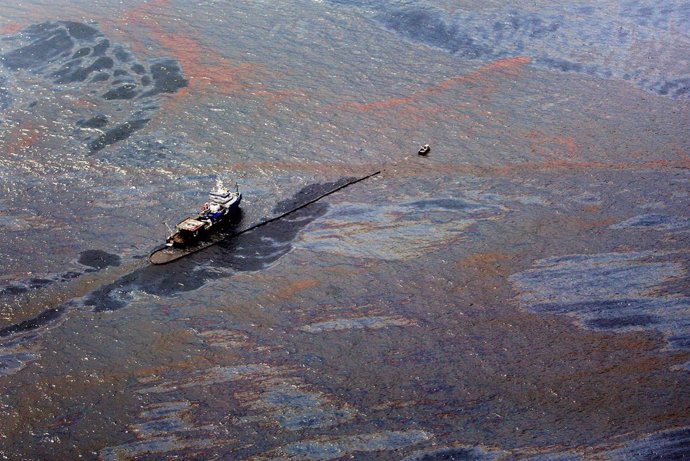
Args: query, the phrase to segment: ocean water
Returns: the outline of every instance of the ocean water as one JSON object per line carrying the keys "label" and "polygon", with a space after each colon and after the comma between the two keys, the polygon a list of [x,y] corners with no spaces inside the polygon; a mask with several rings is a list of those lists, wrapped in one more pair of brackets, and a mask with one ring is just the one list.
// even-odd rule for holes
{"label": "ocean water", "polygon": [[[690,3],[681,0],[482,2],[417,0],[203,1],[26,1],[0,5],[0,459],[461,460],[690,459],[690,19]],[[218,177],[238,186],[244,194],[239,230],[306,202],[349,179],[377,172],[382,172],[278,220],[167,265],[151,266],[146,257],[166,237],[166,227],[195,212]],[[429,156],[417,156],[418,147],[430,143]]]}

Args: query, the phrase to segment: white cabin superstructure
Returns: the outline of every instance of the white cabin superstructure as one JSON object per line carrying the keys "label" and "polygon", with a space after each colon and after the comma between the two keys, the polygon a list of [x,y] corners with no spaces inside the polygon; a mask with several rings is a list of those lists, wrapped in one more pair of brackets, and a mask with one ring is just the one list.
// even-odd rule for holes
{"label": "white cabin superstructure", "polygon": [[238,199],[240,195],[238,191],[233,192],[226,188],[221,180],[217,180],[216,185],[209,193],[209,207],[212,211],[213,204],[223,208],[227,208],[231,207],[234,203]]}

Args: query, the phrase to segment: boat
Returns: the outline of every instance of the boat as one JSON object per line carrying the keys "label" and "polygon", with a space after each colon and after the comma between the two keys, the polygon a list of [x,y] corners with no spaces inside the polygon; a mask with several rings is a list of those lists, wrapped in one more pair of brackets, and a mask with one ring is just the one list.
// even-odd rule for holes
{"label": "boat", "polygon": [[230,216],[234,215],[239,208],[242,196],[236,183],[234,192],[224,186],[222,180],[217,180],[215,187],[209,192],[209,201],[202,206],[199,214],[194,217],[188,217],[177,224],[166,240],[166,246],[182,248],[196,243],[201,239],[213,232],[214,228],[227,221]]}
{"label": "boat", "polygon": [[418,154],[424,156],[428,154],[430,152],[431,148],[429,144],[424,144],[423,147],[422,145],[418,151]]}

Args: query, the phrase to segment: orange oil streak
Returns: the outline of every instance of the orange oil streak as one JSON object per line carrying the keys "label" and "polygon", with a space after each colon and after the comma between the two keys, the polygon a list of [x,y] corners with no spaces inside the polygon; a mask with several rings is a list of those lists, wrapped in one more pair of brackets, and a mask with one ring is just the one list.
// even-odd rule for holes
{"label": "orange oil streak", "polygon": [[8,131],[5,139],[10,141],[4,150],[11,154],[15,154],[25,150],[36,144],[40,137],[41,131],[30,124],[19,126]]}
{"label": "orange oil streak", "polygon": [[633,171],[658,170],[675,168],[690,169],[690,159],[676,160],[658,160],[643,162],[625,163],[565,160],[552,160],[540,162],[532,162],[510,163],[502,165],[454,164],[435,162],[425,159],[419,160],[413,157],[399,162],[380,165],[364,164],[354,164],[343,165],[323,163],[307,163],[299,161],[293,161],[249,162],[234,166],[234,171],[288,171],[309,173],[315,176],[330,177],[336,175],[365,175],[378,168],[382,168],[383,176],[390,174],[397,178],[408,177],[436,177],[446,175],[456,175],[504,177],[537,172],[548,173],[564,171],[576,172],[611,171]]}
{"label": "orange oil streak", "polygon": [[[254,79],[254,74],[262,70],[259,65],[252,63],[236,63],[203,44],[194,37],[194,31],[183,25],[175,24],[176,33],[168,32],[165,27],[166,14],[165,9],[170,6],[169,0],[151,0],[129,11],[118,22],[106,21],[106,27],[113,31],[125,26],[136,25],[149,30],[151,38],[168,51],[180,62],[183,72],[189,80],[189,87],[178,92],[176,97],[184,97],[192,93],[197,94],[210,91],[223,95],[232,94],[247,88],[247,82]],[[139,53],[146,53],[146,45],[134,35],[129,35],[128,40],[132,45],[132,49]]]}
{"label": "orange oil streak", "polygon": [[0,35],[11,35],[16,33],[25,28],[26,24],[15,22],[4,24],[0,27]]}
{"label": "orange oil streak", "polygon": [[553,136],[537,130],[530,130],[526,136],[530,143],[530,150],[533,155],[550,158],[553,160],[572,160],[579,153],[579,147],[576,141],[573,137],[558,135]]}
{"label": "orange oil streak", "polygon": [[376,110],[386,110],[411,104],[436,93],[446,91],[462,83],[467,83],[482,84],[485,91],[494,90],[491,79],[496,77],[503,78],[515,78],[519,76],[526,65],[532,61],[529,57],[514,57],[498,60],[488,64],[475,71],[468,74],[455,77],[443,81],[436,85],[410,95],[405,97],[395,98],[369,103],[360,103],[354,102],[345,104],[344,106],[351,109],[364,112]]}

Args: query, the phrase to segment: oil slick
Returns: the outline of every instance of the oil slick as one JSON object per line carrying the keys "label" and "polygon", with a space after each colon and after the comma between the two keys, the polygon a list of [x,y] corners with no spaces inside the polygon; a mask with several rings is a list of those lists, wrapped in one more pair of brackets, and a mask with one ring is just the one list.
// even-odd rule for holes
{"label": "oil slick", "polygon": [[512,275],[510,279],[518,293],[518,301],[532,312],[574,316],[584,328],[608,331],[657,331],[664,335],[669,350],[690,350],[690,298],[675,293],[664,293],[664,284],[688,280],[687,267],[677,260],[683,260],[685,253],[659,253],[649,252],[610,253],[569,255],[538,260],[531,269]]}
{"label": "oil slick", "polygon": [[170,455],[174,453],[199,454],[202,450],[213,446],[215,441],[213,435],[217,429],[215,425],[198,425],[193,420],[193,411],[196,406],[190,402],[185,400],[156,403],[144,406],[139,415],[141,421],[129,427],[138,440],[116,446],[101,449],[98,454],[98,459],[104,461],[114,461],[132,459],[147,455]]}
{"label": "oil slick", "polygon": [[300,248],[319,252],[325,252],[352,257],[362,257],[386,260],[405,260],[415,258],[462,238],[465,230],[480,221],[498,219],[507,209],[501,205],[460,198],[431,198],[380,206],[353,203],[334,206],[325,216],[309,226],[308,230],[297,243]]}
{"label": "oil slick", "polygon": [[416,325],[416,321],[398,316],[368,316],[364,317],[343,318],[313,323],[298,328],[302,331],[310,333],[317,333],[335,331],[359,329],[378,329],[390,327],[404,327]]}
{"label": "oil slick", "polygon": [[443,460],[472,461],[497,461],[505,458],[508,453],[501,451],[484,449],[483,447],[461,446],[438,448],[427,450],[421,450],[403,459],[402,461],[439,461]]}
{"label": "oil slick", "polygon": [[[5,68],[14,73],[25,72],[44,78],[59,92],[62,87],[88,93],[109,102],[110,110],[108,114],[94,113],[74,121],[75,128],[79,131],[91,152],[97,152],[108,146],[128,138],[147,124],[157,111],[157,94],[174,93],[188,84],[177,61],[169,58],[152,59],[142,64],[125,46],[111,43],[94,25],[70,21],[55,21],[32,25],[2,41],[0,61]],[[119,111],[130,112],[124,119]]]}
{"label": "oil slick", "polygon": [[0,329],[0,376],[12,375],[22,370],[28,364],[39,358],[42,350],[41,337],[51,329],[60,325],[69,307],[73,307],[75,303],[71,302],[63,305],[45,310],[35,317]]}
{"label": "oil slick", "polygon": [[[239,460],[248,457],[259,460],[280,459],[328,460],[350,455],[401,450],[431,440],[433,436],[428,430],[384,430],[354,435],[331,435],[343,428],[350,428],[363,413],[341,398],[305,380],[301,367],[245,362],[227,366],[201,367],[194,371],[184,370],[140,377],[135,391],[143,400],[153,402],[144,406],[137,419],[129,428],[137,440],[101,449],[98,457],[103,460],[120,459],[131,459],[147,454],[169,457],[176,456],[190,456],[207,457],[214,453],[234,454]],[[262,348],[251,335],[238,330],[200,329],[194,333],[204,343],[221,350],[236,350],[241,346],[244,355],[249,349],[268,359],[272,355],[271,350]],[[204,409],[190,400],[201,392],[211,392],[233,402],[240,407],[228,415],[222,415],[223,408]],[[251,439],[267,431],[288,436],[290,442],[279,446],[266,438],[261,445],[269,448],[258,452]],[[248,437],[243,444],[224,435],[230,430],[234,433],[246,433]],[[205,424],[199,422],[208,418],[209,410],[215,414],[217,423]]]}
{"label": "oil slick", "polygon": [[680,460],[685,459],[690,451],[690,427],[681,427],[660,431],[642,438],[628,442],[624,447],[612,450],[606,453],[611,460],[616,461],[643,461],[653,459],[659,459]]}
{"label": "oil slick", "polygon": [[82,265],[89,267],[86,271],[98,271],[109,267],[121,265],[121,256],[106,252],[102,250],[85,250],[80,253],[80,256],[77,262]]}
{"label": "oil slick", "polygon": [[652,459],[684,460],[690,448],[690,427],[679,427],[661,431],[624,441],[609,441],[590,447],[567,450],[554,450],[555,447],[502,449],[479,446],[471,446],[459,444],[452,446],[424,450],[420,450],[403,459],[403,461],[439,461],[443,460],[484,461],[583,461],[593,459],[605,461],[646,461]]}
{"label": "oil slick", "polygon": [[385,431],[351,436],[323,437],[313,440],[300,441],[288,445],[265,457],[257,458],[261,460],[294,460],[325,461],[342,458],[347,455],[358,455],[380,451],[397,450],[411,446],[429,440],[433,434],[419,430],[409,430],[407,431]]}
{"label": "oil slick", "polygon": [[226,367],[214,367],[177,380],[145,380],[145,386],[136,392],[143,395],[178,393],[187,389],[200,388],[214,385],[233,384],[234,396],[246,410],[247,415],[233,418],[234,425],[276,425],[287,431],[302,430],[308,428],[324,428],[344,423],[352,419],[358,412],[347,404],[341,403],[306,383],[296,375],[297,370],[288,367],[272,366],[265,364],[248,364]]}
{"label": "oil slick", "polygon": [[[409,40],[442,49],[462,59],[486,61],[518,56],[530,57],[534,65],[556,71],[577,73],[604,79],[614,78],[633,82],[643,88],[659,95],[677,98],[690,98],[690,78],[680,59],[676,62],[660,62],[659,55],[681,55],[683,48],[688,46],[687,34],[670,47],[645,56],[650,62],[642,64],[638,61],[641,45],[653,44],[656,34],[669,35],[674,27],[687,31],[690,27],[690,14],[681,1],[663,5],[649,0],[622,1],[616,15],[596,6],[555,8],[555,12],[520,10],[501,10],[491,7],[475,12],[459,7],[438,7],[419,1],[410,2],[358,0],[330,0],[331,4],[356,6],[369,13],[378,24]],[[658,65],[664,68],[659,76]]]}
{"label": "oil slick", "polygon": [[622,230],[622,229],[668,231],[674,231],[676,232],[683,231],[687,232],[690,227],[690,218],[682,218],[673,216],[658,214],[642,214],[630,218],[617,224],[611,226],[611,229]]}

